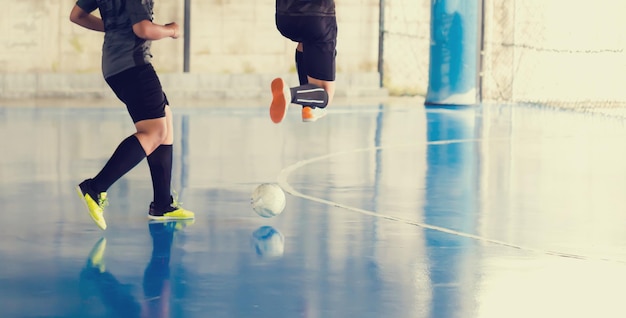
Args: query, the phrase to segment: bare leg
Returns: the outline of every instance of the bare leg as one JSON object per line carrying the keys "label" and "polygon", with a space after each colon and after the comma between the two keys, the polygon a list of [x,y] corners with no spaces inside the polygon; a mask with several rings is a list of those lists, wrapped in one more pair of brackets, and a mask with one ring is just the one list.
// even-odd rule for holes
{"label": "bare leg", "polygon": [[[168,136],[172,132],[168,132],[168,118],[167,114],[169,109],[166,106],[166,117],[144,120],[135,123],[136,131],[135,136],[139,141],[146,155],[150,155],[156,148],[167,140]],[[173,137],[169,137],[173,140]]]}

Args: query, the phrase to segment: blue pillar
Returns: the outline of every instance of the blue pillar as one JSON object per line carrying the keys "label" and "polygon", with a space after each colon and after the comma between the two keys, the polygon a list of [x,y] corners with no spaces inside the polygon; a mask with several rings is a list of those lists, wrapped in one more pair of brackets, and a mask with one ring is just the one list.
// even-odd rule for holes
{"label": "blue pillar", "polygon": [[432,0],[431,17],[431,42],[430,49],[429,82],[426,100],[426,104],[437,105],[473,105],[478,103],[478,83],[479,19],[478,13],[480,0]]}

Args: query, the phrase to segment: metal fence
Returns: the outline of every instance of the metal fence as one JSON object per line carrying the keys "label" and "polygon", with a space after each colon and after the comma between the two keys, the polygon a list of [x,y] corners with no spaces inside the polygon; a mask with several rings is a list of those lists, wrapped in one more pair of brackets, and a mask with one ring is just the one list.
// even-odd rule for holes
{"label": "metal fence", "polygon": [[626,21],[622,16],[623,2],[616,0],[585,1],[581,0],[483,0],[483,27],[482,97],[486,101],[544,104],[563,107],[592,109],[626,104],[626,91],[622,87],[626,79],[626,37],[622,31],[626,26]]}
{"label": "metal fence", "polygon": [[430,37],[430,0],[380,0],[380,37],[379,64],[378,64],[382,85],[393,95],[425,95],[428,83],[429,45]]}
{"label": "metal fence", "polygon": [[[515,103],[533,103],[572,108],[594,110],[626,105],[626,90],[621,87],[626,81],[626,35],[622,30],[626,28],[626,21],[622,16],[623,1],[615,0],[600,0],[591,2],[587,0],[479,0],[482,11],[478,22],[481,33],[479,77],[480,93],[483,102]],[[379,69],[382,85],[395,95],[425,95],[428,85],[431,8],[432,0],[380,0],[380,32]]]}

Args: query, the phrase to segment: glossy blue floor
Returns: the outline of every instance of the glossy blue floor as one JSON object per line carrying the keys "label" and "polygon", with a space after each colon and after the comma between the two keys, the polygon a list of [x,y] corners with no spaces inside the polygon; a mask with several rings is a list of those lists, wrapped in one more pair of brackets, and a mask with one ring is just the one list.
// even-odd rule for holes
{"label": "glossy blue floor", "polygon": [[[134,131],[124,107],[0,107],[0,205],[3,217],[0,227],[0,317],[485,317],[626,317],[622,299],[626,292],[626,150],[622,147],[626,134],[623,120],[533,107],[488,105],[472,108],[428,108],[412,100],[392,104],[334,105],[328,116],[314,123],[302,123],[297,106],[291,109],[285,121],[277,126],[269,120],[266,106],[190,107],[175,105],[176,144],[173,185],[185,207],[196,212],[195,223],[151,224],[145,215],[153,194],[147,164],[143,162],[109,189],[108,230],[98,230],[73,189],[77,183],[96,174],[121,140]],[[281,215],[266,220],[251,210],[250,195],[257,185],[268,182],[278,183],[287,193],[287,206]]]}

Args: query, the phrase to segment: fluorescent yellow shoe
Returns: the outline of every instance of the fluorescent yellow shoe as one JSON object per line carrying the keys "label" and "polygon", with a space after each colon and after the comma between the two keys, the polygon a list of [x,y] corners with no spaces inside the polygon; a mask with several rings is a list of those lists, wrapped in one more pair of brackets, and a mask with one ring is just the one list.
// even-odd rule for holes
{"label": "fluorescent yellow shoe", "polygon": [[326,116],[327,112],[325,108],[322,108],[305,106],[303,107],[302,108],[302,121],[305,122],[314,122],[323,117]]}
{"label": "fluorescent yellow shoe", "polygon": [[104,256],[105,251],[106,247],[106,238],[102,237],[94,246],[91,251],[88,257],[87,262],[87,267],[97,268],[101,273],[105,271]]}
{"label": "fluorescent yellow shoe", "polygon": [[271,90],[273,98],[270,107],[270,117],[273,122],[277,124],[281,122],[285,117],[287,113],[288,107],[291,102],[291,91],[283,79],[279,78],[275,78],[271,83]]}
{"label": "fluorescent yellow shoe", "polygon": [[150,211],[148,217],[153,220],[158,220],[162,221],[169,220],[177,220],[194,219],[195,217],[194,212],[184,209],[181,207],[172,207],[171,206],[172,210],[168,212],[163,212],[159,213],[156,209]]}
{"label": "fluorescent yellow shoe", "polygon": [[107,228],[106,222],[103,216],[104,208],[108,205],[106,192],[102,192],[98,194],[91,188],[90,183],[91,179],[87,179],[78,185],[76,189],[79,195],[85,204],[88,210],[91,217],[97,225],[97,226],[103,230]]}
{"label": "fluorescent yellow shoe", "polygon": [[195,215],[194,213],[181,207],[179,202],[172,198],[171,204],[164,207],[158,207],[152,202],[149,209],[148,217],[153,220],[165,221],[170,220],[179,220],[194,219]]}

